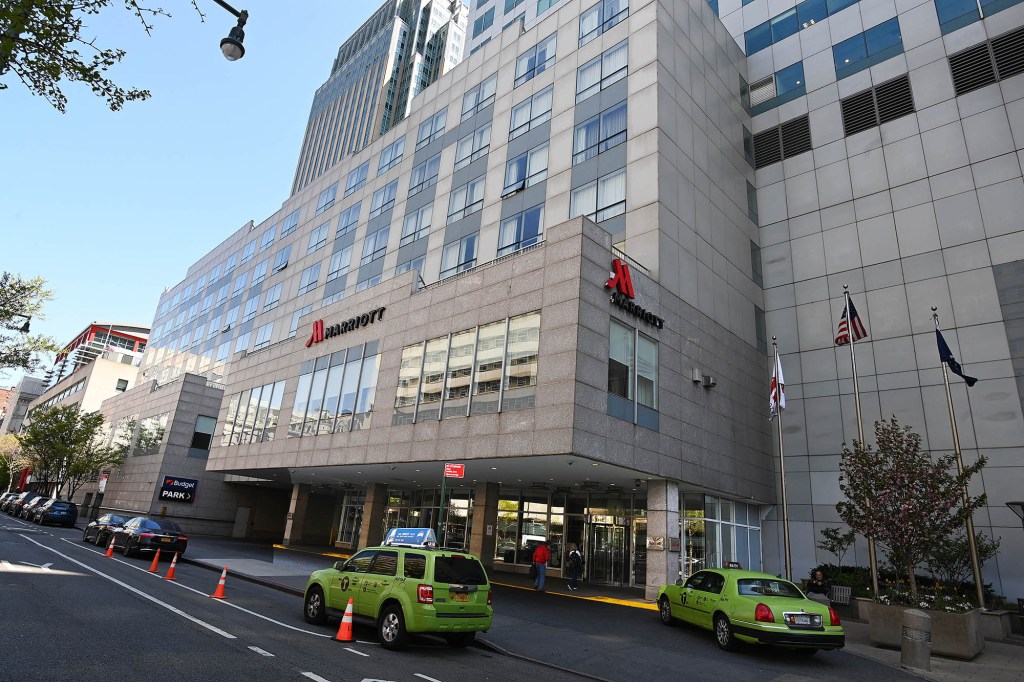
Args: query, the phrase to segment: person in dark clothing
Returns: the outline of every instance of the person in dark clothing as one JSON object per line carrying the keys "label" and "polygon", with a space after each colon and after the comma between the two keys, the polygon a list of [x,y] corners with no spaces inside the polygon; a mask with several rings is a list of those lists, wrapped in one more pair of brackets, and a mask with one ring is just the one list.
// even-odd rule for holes
{"label": "person in dark clothing", "polygon": [[575,591],[579,588],[578,581],[583,572],[583,559],[581,554],[575,543],[570,543],[570,551],[567,560],[567,565],[569,578],[569,582],[568,586],[571,591]]}
{"label": "person in dark clothing", "polygon": [[809,598],[828,603],[828,595],[830,588],[829,582],[822,571],[819,568],[812,572],[812,578],[808,581],[806,591]]}
{"label": "person in dark clothing", "polygon": [[550,553],[546,541],[541,541],[537,546],[533,554],[532,560],[536,570],[535,589],[539,591],[544,591],[547,564],[550,558]]}

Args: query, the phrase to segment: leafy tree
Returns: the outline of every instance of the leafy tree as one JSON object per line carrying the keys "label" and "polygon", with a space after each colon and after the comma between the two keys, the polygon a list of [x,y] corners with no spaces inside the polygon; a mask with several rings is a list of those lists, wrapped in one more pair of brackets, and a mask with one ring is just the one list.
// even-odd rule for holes
{"label": "leafy tree", "polygon": [[[966,531],[955,535],[951,535],[933,546],[925,557],[925,564],[934,578],[952,593],[959,593],[967,582],[974,579]],[[980,566],[997,554],[1001,542],[999,538],[992,540],[982,533],[975,533],[975,542],[978,559]]]}
{"label": "leafy tree", "polygon": [[840,468],[840,488],[848,500],[836,504],[840,517],[854,532],[876,539],[888,548],[890,560],[908,575],[912,595],[917,596],[915,569],[927,556],[933,547],[964,526],[969,515],[986,504],[986,495],[969,497],[965,507],[963,496],[969,480],[983,468],[987,460],[982,456],[973,464],[965,467],[962,475],[955,474],[955,455],[941,456],[933,460],[929,453],[921,451],[921,438],[908,427],[901,427],[894,418],[874,423],[877,451],[855,440],[853,451],[844,444]]}
{"label": "leafy tree", "polygon": [[22,452],[20,444],[16,437],[11,433],[0,437],[0,484],[4,485],[7,491],[10,491],[18,474],[27,464],[27,459]]}
{"label": "leafy tree", "polygon": [[51,491],[58,499],[62,496],[64,488],[69,487],[69,499],[93,473],[103,468],[119,466],[125,457],[125,448],[107,446],[102,438],[104,419],[100,412],[82,413],[77,405],[54,407],[34,412],[29,423],[17,437],[27,457],[36,481],[44,491]]}
{"label": "leafy tree", "polygon": [[[135,0],[4,0],[0,0],[0,79],[12,73],[34,94],[41,96],[63,114],[66,110],[67,98],[61,90],[61,81],[81,82],[89,86],[96,95],[104,98],[112,111],[119,111],[126,101],[146,100],[151,96],[148,90],[121,87],[108,78],[105,73],[125,56],[125,50],[100,48],[96,38],[86,34],[86,19],[113,5],[123,3],[124,9],[137,17],[147,34],[151,34],[153,26],[148,22],[159,16],[171,17],[164,9],[147,7]],[[191,0],[202,21],[204,17],[195,1]],[[0,80],[0,89],[7,89],[8,85]]]}
{"label": "leafy tree", "polygon": [[841,566],[843,563],[843,557],[855,540],[856,535],[853,530],[843,533],[839,527],[827,527],[821,530],[822,541],[817,543],[817,547],[834,555],[837,557],[837,564]]}
{"label": "leafy tree", "polygon": [[44,352],[54,352],[59,349],[51,338],[40,335],[34,335],[21,331],[30,316],[38,316],[45,302],[52,298],[52,293],[45,288],[45,281],[40,278],[25,279],[18,275],[5,272],[0,275],[0,370],[11,369],[22,369],[30,372],[38,368],[40,362],[38,354]]}

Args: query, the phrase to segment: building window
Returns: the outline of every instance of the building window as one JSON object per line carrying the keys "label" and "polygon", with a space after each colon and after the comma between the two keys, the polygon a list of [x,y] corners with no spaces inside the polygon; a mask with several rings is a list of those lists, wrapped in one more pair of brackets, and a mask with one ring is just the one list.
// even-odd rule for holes
{"label": "building window", "polygon": [[447,223],[450,224],[481,209],[483,204],[485,176],[481,176],[453,190],[451,196]]}
{"label": "building window", "polygon": [[317,288],[320,268],[321,264],[317,263],[303,270],[301,275],[299,284],[298,295],[302,295]]}
{"label": "building window", "polygon": [[367,161],[349,173],[347,177],[346,186],[344,196],[348,196],[360,188],[364,185],[368,177],[369,161]]}
{"label": "building window", "polygon": [[[242,264],[246,263],[254,257],[257,244],[256,240],[253,241],[245,245],[242,252],[241,261]],[[187,299],[189,296],[191,287],[184,298]]]}
{"label": "building window", "polygon": [[210,320],[208,329],[207,340],[212,339],[221,332],[220,321],[222,317],[218,315],[214,317]]}
{"label": "building window", "polygon": [[325,246],[327,240],[330,224],[329,220],[313,230],[310,235],[307,248],[307,255],[311,254]]}
{"label": "building window", "polygon": [[902,53],[903,47],[898,18],[894,18],[833,46],[833,53],[837,79],[841,79]]}
{"label": "building window", "polygon": [[355,290],[357,293],[378,284],[383,280],[381,274],[377,274],[375,275],[369,276],[364,279],[357,282]]}
{"label": "building window", "polygon": [[580,187],[572,191],[570,199],[570,218],[584,215],[597,223],[619,215],[625,212],[626,198],[626,169],[621,169]]}
{"label": "building window", "polygon": [[315,215],[318,215],[333,206],[337,193],[338,187],[338,183],[336,182],[324,190],[319,194]]}
{"label": "building window", "polygon": [[755,162],[753,137],[750,131],[746,126],[742,126],[743,136],[743,150],[745,159],[752,168],[755,167]]}
{"label": "building window", "polygon": [[126,391],[128,387],[128,379],[117,379],[115,391],[119,393],[122,393]]}
{"label": "building window", "polygon": [[443,250],[440,277],[444,278],[472,268],[476,263],[476,253],[478,234],[474,233],[456,241],[446,244]]}
{"label": "building window", "polygon": [[441,137],[445,131],[447,112],[447,108],[444,108],[430,117],[420,124],[417,137],[417,149]]}
{"label": "building window", "polygon": [[215,417],[199,415],[197,418],[189,448],[188,456],[193,457],[207,457],[211,447],[217,421]]}
{"label": "building window", "polygon": [[807,28],[828,16],[832,15],[859,1],[857,0],[806,0],[796,6],[745,32],[744,37],[745,53],[749,56],[799,31]]}
{"label": "building window", "polygon": [[548,144],[546,143],[506,162],[505,183],[501,198],[506,198],[526,188],[546,179],[548,163]]}
{"label": "building window", "polygon": [[760,247],[752,240],[750,242],[751,264],[752,280],[759,286],[763,287],[763,280],[761,254]]}
{"label": "building window", "polygon": [[524,2],[524,0],[505,0],[504,14],[507,15]]}
{"label": "building window", "polygon": [[213,303],[214,294],[211,293],[204,297],[201,304],[200,313],[204,313],[208,311],[212,307]]}
{"label": "building window", "polygon": [[302,317],[311,313],[313,308],[312,304],[309,304],[298,310],[293,314],[288,334],[289,338],[295,336],[297,333],[299,322]]}
{"label": "building window", "polygon": [[468,135],[457,142],[454,170],[458,170],[468,165],[473,161],[480,158],[488,153],[492,127],[490,122]]}
{"label": "building window", "polygon": [[379,365],[379,356],[374,348],[377,344],[373,343],[344,350],[303,363],[296,390],[287,437],[298,437],[349,431],[368,427],[369,415],[373,409]]}
{"label": "building window", "polygon": [[218,346],[215,362],[223,362],[229,357],[230,353],[230,340],[222,343]]}
{"label": "building window", "polygon": [[758,214],[757,196],[756,189],[749,181],[746,181],[746,192],[748,207],[748,216],[755,225],[759,225]]}
{"label": "building window", "polygon": [[[422,273],[425,258],[423,255],[418,257],[397,265],[395,271],[395,277],[410,270],[415,270],[419,273]],[[417,282],[417,289],[419,286],[419,282]]]}
{"label": "building window", "polygon": [[205,332],[205,325],[202,324],[195,328],[193,333],[191,347],[193,348],[197,348],[203,339]]}
{"label": "building window", "polygon": [[537,16],[541,15],[562,0],[538,0],[537,7]]}
{"label": "building window", "polygon": [[250,287],[254,287],[264,281],[269,267],[269,259],[268,259],[261,262],[254,268],[253,275]]}
{"label": "building window", "polygon": [[169,413],[143,418],[139,423],[133,456],[145,456],[157,454],[164,438]]}
{"label": "building window", "polygon": [[188,308],[187,315],[187,322],[191,323],[197,317],[198,311],[198,304],[193,304]]}
{"label": "building window", "polygon": [[493,6],[475,19],[473,27],[473,37],[475,38],[493,25],[495,10]]}
{"label": "building window", "polygon": [[267,230],[263,235],[260,243],[259,252],[261,253],[267,250],[273,243],[275,238],[276,226]]}
{"label": "building window", "polygon": [[284,237],[294,232],[298,224],[301,209],[297,209],[289,214],[282,222],[281,233],[281,237]]}
{"label": "building window", "polygon": [[350,265],[352,251],[353,247],[351,245],[333,254],[329,263],[329,268],[325,282],[329,282],[348,273]]}
{"label": "building window", "polygon": [[627,102],[623,101],[576,127],[574,135],[573,158],[574,165],[591,158],[619,144],[625,142],[627,134]]}
{"label": "building window", "polygon": [[232,254],[227,260],[225,264],[225,275],[229,274],[236,267],[238,263],[238,254]]}
{"label": "building window", "polygon": [[604,89],[628,75],[628,41],[623,41],[577,69],[576,101],[579,102]]}
{"label": "building window", "polygon": [[581,13],[579,21],[579,46],[581,47],[613,27],[623,20],[628,16],[628,0],[602,0],[595,5]]}
{"label": "building window", "polygon": [[633,400],[634,382],[634,347],[636,330],[620,323],[613,319],[611,322],[609,342],[608,393],[629,400]]}
{"label": "building window", "polygon": [[234,353],[238,353],[242,351],[247,351],[250,343],[251,333],[247,332],[237,337],[234,349]]}
{"label": "building window", "polygon": [[363,245],[363,250],[360,265],[365,265],[384,256],[386,253],[390,227],[386,226],[366,236]]}
{"label": "building window", "polygon": [[766,320],[764,310],[755,305],[755,327],[757,348],[762,353],[767,353],[768,348],[768,344],[766,328]]}
{"label": "building window", "polygon": [[502,256],[533,245],[541,241],[543,234],[543,204],[529,209],[521,213],[503,220],[500,225],[498,256]]}
{"label": "building window", "polygon": [[221,331],[226,332],[233,328],[237,321],[239,316],[240,306],[235,306],[230,308],[225,315],[225,320],[223,330]]}
{"label": "building window", "polygon": [[466,92],[463,99],[462,116],[463,121],[492,104],[494,100],[496,91],[497,73],[486,79],[478,85]]}
{"label": "building window", "polygon": [[371,218],[391,209],[395,202],[398,180],[396,179],[386,185],[372,194],[371,209],[369,215]]}
{"label": "building window", "polygon": [[268,289],[265,298],[263,312],[267,312],[277,307],[279,304],[283,288],[283,283],[280,283]]}
{"label": "building window", "polygon": [[804,95],[806,91],[804,76],[803,62],[799,61],[750,86],[751,108],[751,115],[757,115]]}
{"label": "building window", "polygon": [[[946,34],[981,19],[977,0],[936,0],[934,2],[942,33]],[[1017,2],[1000,3],[1005,7]]]}
{"label": "building window", "polygon": [[541,73],[554,63],[556,48],[556,35],[552,34],[522,54],[517,59],[514,83],[514,87],[518,87]]}
{"label": "building window", "polygon": [[405,137],[403,136],[384,148],[381,152],[378,167],[378,176],[399,164],[402,160],[404,152]]}
{"label": "building window", "polygon": [[430,231],[431,223],[431,216],[433,208],[433,204],[429,204],[406,215],[403,224],[400,242],[400,247],[428,235]]}
{"label": "building window", "polygon": [[549,120],[551,116],[553,86],[549,86],[540,92],[533,95],[528,99],[513,107],[511,114],[511,118],[509,140],[513,139]]}
{"label": "building window", "polygon": [[417,193],[432,186],[436,183],[439,172],[440,158],[440,153],[433,157],[415,166],[412,170],[410,181],[410,185],[408,195],[412,196]]}
{"label": "building window", "polygon": [[232,297],[241,293],[245,288],[246,282],[248,278],[248,273],[243,273],[236,278],[231,295]]}
{"label": "building window", "polygon": [[288,264],[291,250],[291,245],[286,245],[275,254],[273,268],[273,272],[276,273],[286,268]]}
{"label": "building window", "polygon": [[258,309],[259,296],[255,296],[246,301],[242,316],[242,323],[252,320],[256,316]]}
{"label": "building window", "polygon": [[254,342],[253,350],[255,351],[263,349],[270,345],[273,332],[273,324],[272,322],[258,328]]}
{"label": "building window", "polygon": [[339,222],[336,237],[340,237],[354,230],[358,223],[358,219],[361,206],[361,201],[343,211],[339,216]]}

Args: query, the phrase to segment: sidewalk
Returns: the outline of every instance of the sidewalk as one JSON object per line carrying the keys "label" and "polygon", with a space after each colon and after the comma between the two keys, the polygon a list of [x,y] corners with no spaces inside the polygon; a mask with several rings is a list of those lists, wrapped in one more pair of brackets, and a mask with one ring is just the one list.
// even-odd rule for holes
{"label": "sidewalk", "polygon": [[[345,556],[321,547],[284,547],[221,538],[192,536],[183,561],[218,571],[227,566],[232,576],[251,581],[301,597],[311,571],[331,566]],[[930,672],[910,671],[923,679],[939,682],[981,681],[988,682],[1024,682],[1024,639],[1008,642],[986,641],[984,651],[972,661],[962,661],[932,656]],[[561,581],[552,580],[546,593],[550,597],[603,602],[629,608],[657,611],[655,603],[644,600],[640,590],[583,584],[576,592],[569,592]],[[901,655],[899,651],[876,648],[870,644],[868,624],[845,619],[846,651],[898,669]],[[550,663],[546,654],[527,647],[514,629],[497,636],[493,632],[479,639],[500,651],[520,656],[528,649],[531,659]],[[525,575],[493,571],[490,576],[493,584],[514,589],[532,589],[532,581]],[[558,660],[558,650],[553,648],[551,661]]]}

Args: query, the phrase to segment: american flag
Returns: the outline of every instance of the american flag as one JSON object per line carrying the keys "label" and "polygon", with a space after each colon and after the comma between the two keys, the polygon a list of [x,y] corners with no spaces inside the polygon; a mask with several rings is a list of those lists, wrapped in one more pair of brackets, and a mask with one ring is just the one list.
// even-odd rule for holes
{"label": "american flag", "polygon": [[867,337],[868,333],[858,314],[851,297],[849,298],[848,309],[845,306],[838,327],[837,334],[835,338],[835,344],[840,346],[850,343],[850,329],[852,326],[853,340],[855,342]]}

